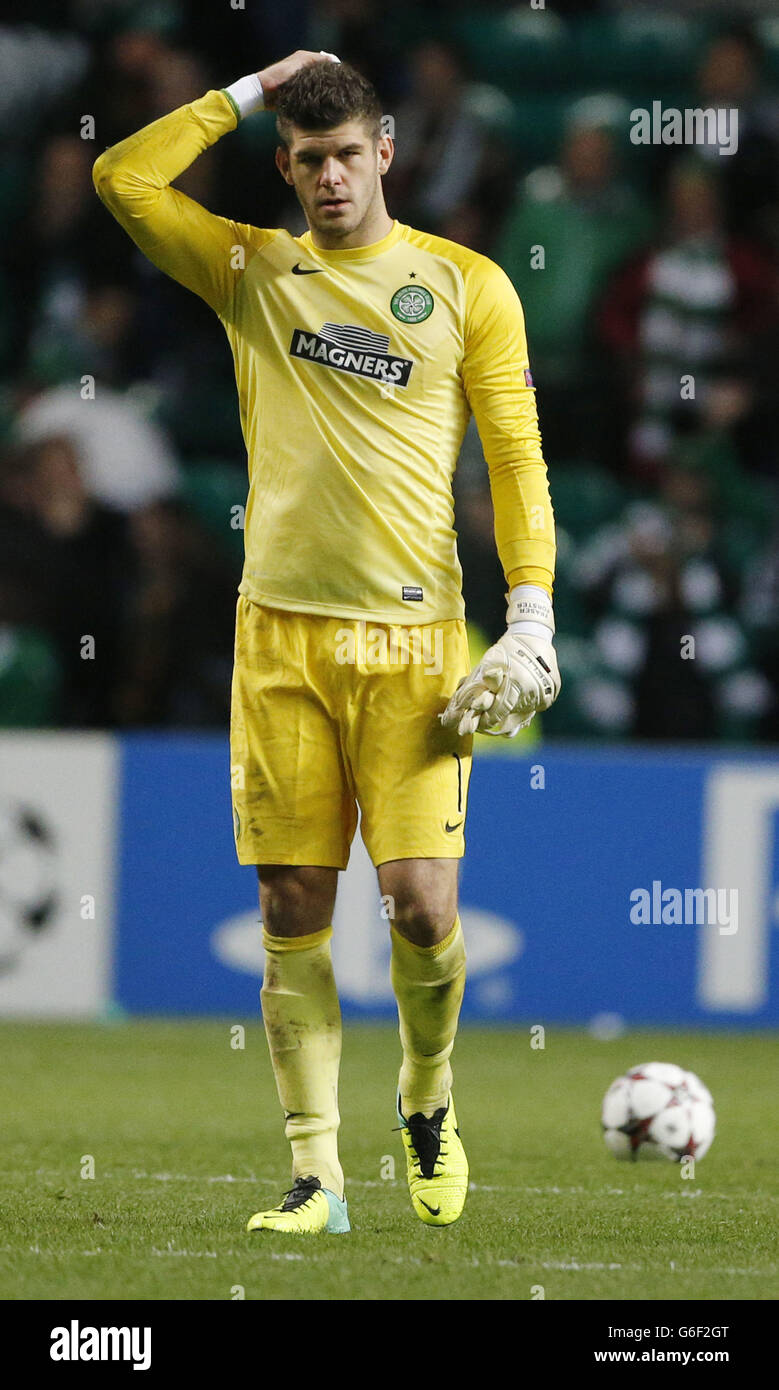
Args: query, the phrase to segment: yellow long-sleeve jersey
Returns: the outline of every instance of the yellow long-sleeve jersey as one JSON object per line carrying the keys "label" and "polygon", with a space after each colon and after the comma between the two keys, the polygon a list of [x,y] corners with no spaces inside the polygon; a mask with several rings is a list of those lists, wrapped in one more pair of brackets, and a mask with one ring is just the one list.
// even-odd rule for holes
{"label": "yellow long-sleeve jersey", "polygon": [[489,470],[498,553],[509,583],[536,583],[551,593],[555,552],[554,525],[532,387],[521,304],[506,274],[486,256],[397,222],[381,241],[357,249],[324,250],[314,245],[310,232],[296,239],[284,229],[260,229],[214,215],[169,185],[199,154],[238,124],[234,108],[224,92],[211,91],[104,152],[94,164],[94,185],[105,204],[151,262],[208,302],[225,328],[233,354],[250,483],[245,518],[245,561],[240,591],[252,601],[283,609],[417,625],[464,616],[451,481],[471,410],[475,416]]}

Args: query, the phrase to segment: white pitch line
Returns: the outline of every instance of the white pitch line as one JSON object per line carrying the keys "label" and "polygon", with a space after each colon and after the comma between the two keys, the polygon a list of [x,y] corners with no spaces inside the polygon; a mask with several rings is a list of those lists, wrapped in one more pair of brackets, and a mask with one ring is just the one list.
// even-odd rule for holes
{"label": "white pitch line", "polygon": [[151,1247],[151,1254],[154,1256],[181,1256],[193,1258],[219,1258],[218,1252],[212,1251],[190,1251],[173,1247],[170,1242],[165,1250]]}
{"label": "white pitch line", "polygon": [[[595,1189],[579,1186],[564,1187],[552,1186],[547,1187],[497,1184],[485,1184],[469,1181],[469,1191],[476,1192],[520,1193],[524,1195],[555,1196],[586,1196],[591,1198],[606,1196],[626,1196],[634,1200],[640,1196],[654,1197],[659,1194],[650,1187],[633,1191],[610,1187]],[[216,1176],[160,1173],[150,1173],[135,1171],[132,1176],[137,1179],[160,1181],[272,1184],[279,1181],[278,1176],[251,1176],[239,1177],[229,1174]],[[661,1194],[664,1198],[688,1198],[701,1196],[720,1201],[745,1201],[758,1195],[763,1200],[778,1201],[779,1194],[765,1193],[727,1193],[707,1192],[702,1189],[689,1190],[682,1187],[679,1191],[668,1191]],[[347,1186],[359,1188],[393,1188],[406,1185],[395,1179],[363,1180],[347,1178]]]}
{"label": "white pitch line", "polygon": [[573,1272],[593,1270],[604,1271],[629,1270],[633,1271],[644,1272],[649,1268],[636,1263],[626,1264],[618,1262],[580,1262],[573,1259],[569,1261],[548,1261],[540,1262],[538,1266],[543,1269],[565,1272]]}
{"label": "white pitch line", "polygon": [[[625,1271],[649,1274],[669,1272],[666,1263],[641,1264],[635,1263],[579,1261],[573,1258],[567,1261],[519,1261],[488,1256],[481,1258],[474,1256],[468,1258],[449,1257],[441,1260],[441,1267],[514,1268],[532,1281],[534,1269],[566,1273],[571,1272],[610,1272]],[[264,1258],[277,1261],[318,1262],[328,1257],[312,1254],[303,1255],[296,1252],[282,1252],[248,1245],[244,1248],[219,1251],[197,1251],[175,1248],[160,1249],[152,1246],[150,1253],[155,1257],[210,1258],[218,1259],[239,1258],[260,1255]],[[777,1276],[779,1267],[711,1267],[705,1270],[679,1268],[673,1260],[670,1269],[675,1275],[694,1277],[704,1272],[709,1275],[756,1277],[767,1278]],[[17,1247],[1,1245],[0,1253],[9,1253],[17,1256],[27,1253],[38,1255],[59,1257],[115,1255],[115,1251],[101,1248],[77,1252],[43,1251],[38,1245],[29,1247],[26,1252]],[[396,1255],[384,1254],[381,1259],[386,1263],[429,1267],[429,1262],[413,1255]]]}
{"label": "white pitch line", "polygon": [[[641,1186],[631,1191],[614,1187],[592,1188],[581,1186],[537,1186],[478,1183],[470,1180],[469,1192],[511,1193],[529,1196],[582,1196],[593,1199],[609,1196],[625,1196],[633,1200],[661,1196],[665,1199],[690,1199],[702,1197],[712,1201],[748,1203],[756,1198],[773,1203],[779,1201],[779,1194],[752,1190],[741,1193],[708,1192],[702,1188],[690,1189],[681,1185],[678,1190],[659,1192],[648,1186]],[[133,1170],[129,1176],[132,1180],[141,1181],[223,1184],[277,1185],[280,1179],[278,1174],[270,1175],[192,1174]],[[380,1179],[364,1180],[347,1178],[348,1188],[386,1188],[392,1190],[406,1185],[398,1179]],[[99,1174],[102,1181],[126,1181],[128,1175],[107,1170]],[[63,1170],[38,1168],[35,1176],[63,1179]],[[4,1176],[18,1176],[7,1172]]]}
{"label": "white pitch line", "polygon": [[[152,1256],[159,1257],[175,1256],[187,1258],[245,1258],[248,1252],[248,1248],[243,1250],[209,1251],[193,1251],[181,1249],[160,1249],[153,1247],[151,1251]],[[271,1260],[282,1261],[304,1261],[310,1257],[298,1253],[263,1250],[262,1254]]]}

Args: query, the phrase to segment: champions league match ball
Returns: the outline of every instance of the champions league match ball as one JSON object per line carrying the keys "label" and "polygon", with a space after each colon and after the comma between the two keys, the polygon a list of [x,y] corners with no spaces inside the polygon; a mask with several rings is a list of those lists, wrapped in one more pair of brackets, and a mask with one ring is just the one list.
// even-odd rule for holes
{"label": "champions league match ball", "polygon": [[601,1118],[604,1140],[610,1151],[619,1159],[660,1158],[678,1162],[687,1157],[702,1158],[711,1146],[715,1132],[715,1115],[711,1093],[695,1074],[673,1064],[653,1062],[632,1068],[613,1082],[604,1096]]}

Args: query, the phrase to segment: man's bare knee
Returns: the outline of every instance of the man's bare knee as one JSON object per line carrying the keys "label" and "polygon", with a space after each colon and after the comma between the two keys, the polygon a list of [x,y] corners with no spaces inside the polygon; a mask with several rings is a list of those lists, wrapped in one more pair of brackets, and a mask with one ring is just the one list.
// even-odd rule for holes
{"label": "man's bare knee", "polygon": [[452,928],[457,910],[458,884],[458,861],[438,859],[417,860],[388,861],[379,866],[378,873],[381,893],[389,898],[391,906],[390,918],[397,931],[415,944],[427,947],[437,944],[447,936]]}
{"label": "man's bare knee", "polygon": [[336,896],[338,869],[318,866],[257,865],[260,888],[260,903],[263,925],[272,936],[299,936],[316,932],[331,924]]}

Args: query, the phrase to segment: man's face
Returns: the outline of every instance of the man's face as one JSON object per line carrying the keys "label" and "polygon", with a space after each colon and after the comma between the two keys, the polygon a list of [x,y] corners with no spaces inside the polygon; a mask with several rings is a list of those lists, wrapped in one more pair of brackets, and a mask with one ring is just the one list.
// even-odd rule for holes
{"label": "man's face", "polygon": [[326,131],[308,133],[294,126],[290,148],[278,147],[276,154],[276,163],[287,183],[294,187],[310,227],[334,244],[359,228],[381,196],[380,178],[390,165],[394,149],[392,139],[383,135],[375,144],[365,124],[358,119]]}

